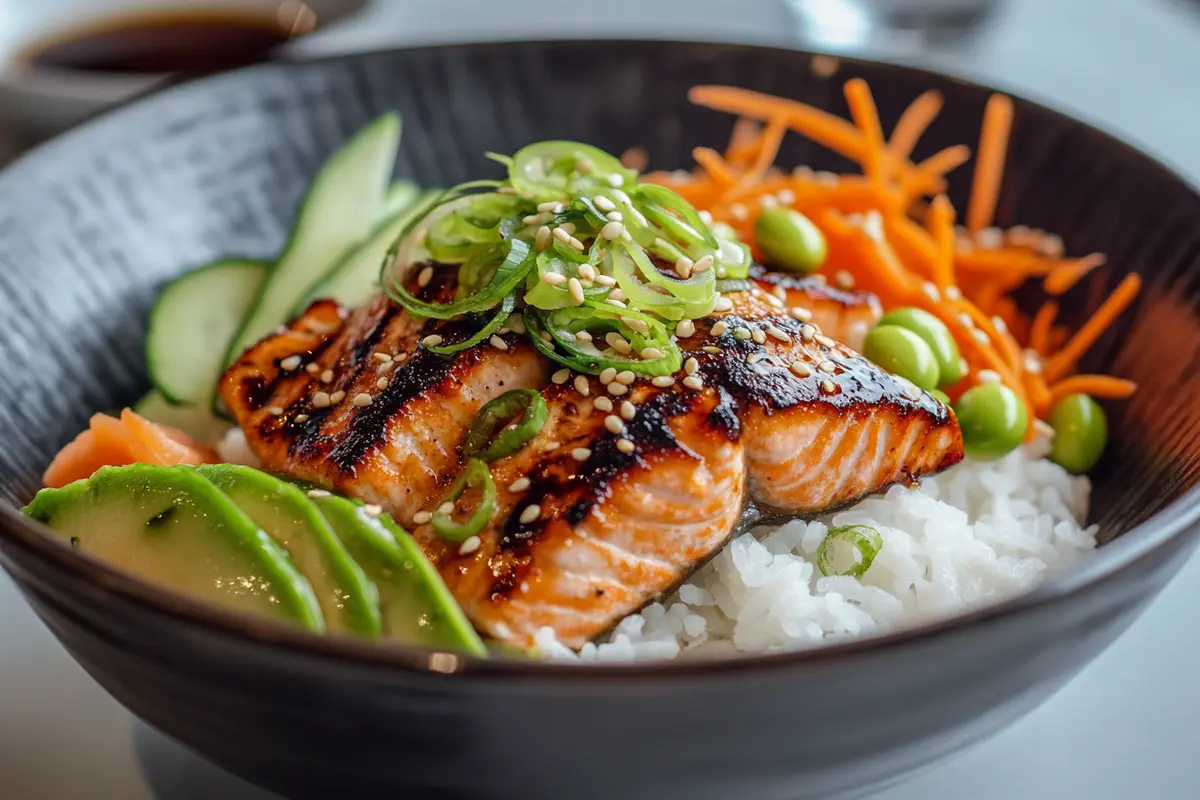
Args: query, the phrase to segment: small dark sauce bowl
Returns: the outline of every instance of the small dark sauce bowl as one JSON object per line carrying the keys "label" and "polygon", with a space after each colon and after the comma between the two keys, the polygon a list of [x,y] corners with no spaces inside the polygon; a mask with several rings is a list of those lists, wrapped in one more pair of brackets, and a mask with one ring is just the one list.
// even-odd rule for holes
{"label": "small dark sauce bowl", "polygon": [[[576,667],[499,659],[484,661],[306,633],[234,616],[125,577],[53,540],[15,510],[35,492],[43,466],[95,411],[129,403],[148,387],[142,353],[145,313],[161,283],[188,267],[228,253],[267,257],[282,243],[299,195],[322,159],[376,113],[397,107],[406,117],[400,171],[426,185],[450,185],[493,170],[483,151],[510,152],[537,138],[578,138],[613,151],[644,145],[655,167],[684,167],[694,145],[724,142],[732,120],[688,105],[685,92],[692,84],[722,82],[788,95],[845,114],[840,84],[855,75],[869,79],[887,126],[920,91],[937,87],[948,101],[917,157],[951,144],[975,142],[988,89],[939,75],[867,62],[842,61],[834,77],[821,77],[806,53],[719,45],[635,42],[561,42],[447,47],[390,52],[305,64],[260,66],[167,90],[87,124],[36,151],[0,175],[0,432],[0,559],[48,626],[92,676],[135,714],[215,763],[268,788],[293,797],[830,798],[865,793],[995,732],[1047,698],[1124,630],[1181,565],[1196,544],[1200,456],[1200,196],[1169,169],[1096,129],[1029,102],[1017,101],[1014,138],[998,213],[999,223],[1036,225],[1062,234],[1072,252],[1106,251],[1109,263],[1066,299],[1065,318],[1077,325],[1128,270],[1140,271],[1147,283],[1137,303],[1099,343],[1085,365],[1139,381],[1142,389],[1129,401],[1110,406],[1112,442],[1096,473],[1092,521],[1101,524],[1103,544],[1094,555],[1027,596],[917,630],[796,653],[673,663]],[[786,146],[781,162],[836,170],[849,166],[796,139]],[[955,202],[964,202],[969,174],[951,180]]]}

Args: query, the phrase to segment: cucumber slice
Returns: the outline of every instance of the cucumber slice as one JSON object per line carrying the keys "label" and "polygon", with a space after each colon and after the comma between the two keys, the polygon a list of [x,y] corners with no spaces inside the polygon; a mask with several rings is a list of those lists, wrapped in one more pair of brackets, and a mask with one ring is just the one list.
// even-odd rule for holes
{"label": "cucumber slice", "polygon": [[423,192],[409,206],[386,221],[368,238],[341,260],[326,278],[313,287],[297,309],[299,311],[318,298],[331,298],[348,307],[356,307],[363,304],[380,291],[380,273],[384,259],[390,247],[414,218],[424,215],[443,194],[439,189]]}
{"label": "cucumber slice", "polygon": [[151,378],[161,397],[172,404],[210,407],[229,342],[240,326],[269,270],[269,264],[259,261],[231,259],[217,262],[190,272],[170,283],[160,294],[151,311],[147,336],[146,355]]}
{"label": "cucumber slice", "polygon": [[480,656],[487,656],[486,648],[434,567],[426,558],[414,540],[386,516],[373,517],[358,503],[336,496],[314,498],[315,502],[351,554],[374,581],[379,590],[385,637],[407,643],[458,651]]}
{"label": "cucumber slice", "polygon": [[198,466],[195,470],[215,485],[273,539],[285,549],[317,593],[329,632],[351,632],[378,639],[382,626],[377,588],[347,551],[318,509],[303,491],[266,473],[244,466],[222,464]]}
{"label": "cucumber slice", "polygon": [[287,319],[298,303],[354,245],[367,236],[382,214],[394,165],[401,129],[400,116],[389,112],[367,126],[328,160],[312,183],[301,205],[288,242],[225,354],[224,365],[228,366],[247,349]]}
{"label": "cucumber slice", "polygon": [[152,422],[175,428],[182,431],[201,443],[211,444],[220,440],[231,426],[232,422],[213,414],[209,405],[195,406],[181,406],[170,404],[158,391],[151,391],[137,402],[133,407],[134,411]]}
{"label": "cucumber slice", "polygon": [[103,467],[88,479],[57,489],[43,489],[23,511],[81,550],[143,579],[232,609],[294,622],[312,631],[323,632],[325,623],[314,591],[284,550],[208,480],[188,468],[138,464],[121,467]]}

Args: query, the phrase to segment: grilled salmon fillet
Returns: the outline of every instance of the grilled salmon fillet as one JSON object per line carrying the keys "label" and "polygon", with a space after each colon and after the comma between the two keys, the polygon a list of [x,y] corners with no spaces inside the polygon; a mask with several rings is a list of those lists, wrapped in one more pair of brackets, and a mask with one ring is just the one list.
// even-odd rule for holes
{"label": "grilled salmon fillet", "polygon": [[[350,315],[331,301],[317,301],[287,328],[250,348],[222,377],[219,393],[265,468],[383,506],[403,524],[441,492],[447,475],[453,476],[459,464],[458,449],[481,406],[510,389],[539,388],[546,383],[549,366],[523,335],[504,334],[505,351],[489,345],[471,348],[450,357],[436,355],[420,345],[430,335],[451,342],[467,338],[474,330],[464,323],[416,319],[382,296]],[[424,293],[436,302],[448,302],[454,287],[442,284]]]}
{"label": "grilled salmon fillet", "polygon": [[[410,528],[474,624],[487,636],[524,646],[545,626],[567,645],[578,648],[648,602],[670,591],[727,542],[747,501],[782,513],[807,514],[846,504],[866,494],[948,467],[963,458],[961,435],[949,410],[902,379],[889,375],[834,339],[860,340],[880,314],[874,298],[831,288],[819,280],[754,272],[752,290],[729,295],[733,306],[695,323],[695,334],[680,339],[687,373],[661,381],[548,377],[554,367],[516,333],[503,336],[504,349],[485,342],[447,359],[419,346],[430,335],[457,342],[471,333],[467,324],[417,320],[381,298],[350,314],[330,303],[317,302],[291,325],[247,351],[222,379],[221,394],[267,468],[329,487],[383,507]],[[497,491],[496,510],[483,530],[463,543],[444,541],[427,520],[464,464],[458,449],[482,404],[516,387],[540,389],[549,417],[538,435],[516,452],[489,465]],[[314,408],[319,392],[345,392],[327,407]],[[449,298],[452,286],[426,287],[425,296]],[[471,490],[458,499],[458,512],[475,507]],[[359,393],[371,397],[369,405],[354,404]]]}

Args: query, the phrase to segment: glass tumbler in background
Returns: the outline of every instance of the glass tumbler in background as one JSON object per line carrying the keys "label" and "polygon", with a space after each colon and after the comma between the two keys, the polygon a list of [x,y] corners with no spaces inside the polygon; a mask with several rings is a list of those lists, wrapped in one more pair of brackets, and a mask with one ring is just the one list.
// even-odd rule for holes
{"label": "glass tumbler in background", "polygon": [[831,52],[905,55],[932,45],[949,46],[973,36],[1002,4],[1004,0],[781,0],[795,18],[799,38],[805,47]]}

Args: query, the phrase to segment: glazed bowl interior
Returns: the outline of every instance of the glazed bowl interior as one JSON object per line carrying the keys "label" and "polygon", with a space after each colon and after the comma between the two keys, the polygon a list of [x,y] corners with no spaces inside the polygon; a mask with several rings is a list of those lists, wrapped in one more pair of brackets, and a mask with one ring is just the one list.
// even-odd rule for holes
{"label": "glazed bowl interior", "polygon": [[[641,145],[655,168],[689,167],[692,147],[724,143],[732,125],[728,117],[688,105],[687,88],[698,83],[727,83],[792,97],[845,115],[841,86],[848,77],[864,76],[872,85],[886,130],[915,96],[932,87],[945,94],[946,108],[914,154],[919,159],[952,144],[975,142],[988,90],[919,70],[842,60],[833,76],[814,69],[809,54],[731,46],[632,42],[570,42],[401,51],[298,65],[268,65],[164,91],[151,99],[111,113],[45,146],[0,176],[0,349],[0,484],[5,546],[34,556],[67,580],[102,577],[106,589],[159,600],[162,594],[110,573],[51,541],[14,512],[39,488],[39,476],[55,451],[86,425],[89,414],[130,404],[149,388],[143,353],[146,314],[158,288],[181,271],[224,255],[270,257],[283,242],[299,198],[322,160],[377,113],[397,108],[405,119],[398,173],[427,186],[445,186],[497,172],[484,151],[511,152],[534,140],[554,138],[582,139],[614,152]],[[1099,579],[1178,531],[1196,515],[1200,436],[1200,197],[1169,170],[1093,128],[1020,100],[996,222],[1040,227],[1062,234],[1070,253],[1105,252],[1109,262],[1063,299],[1063,318],[1076,328],[1129,270],[1146,278],[1140,299],[1089,353],[1082,366],[1132,379],[1142,387],[1130,401],[1108,405],[1112,440],[1094,477],[1091,521],[1101,526],[1101,550],[1063,580]],[[796,136],[786,141],[779,163],[842,171],[851,165]],[[969,184],[969,168],[951,177],[951,198],[962,209]],[[1029,601],[1053,595],[1053,585]],[[1174,503],[1169,519],[1155,518]]]}

